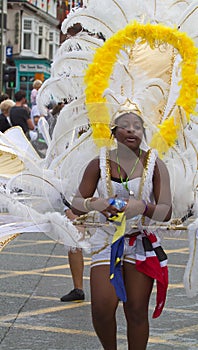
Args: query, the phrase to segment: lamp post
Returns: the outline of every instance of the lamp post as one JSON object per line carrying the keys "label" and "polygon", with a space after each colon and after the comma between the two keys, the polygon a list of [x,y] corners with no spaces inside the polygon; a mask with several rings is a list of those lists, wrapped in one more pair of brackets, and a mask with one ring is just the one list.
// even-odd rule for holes
{"label": "lamp post", "polygon": [[3,39],[4,23],[4,1],[2,0],[0,0],[0,8],[1,24],[0,41],[0,91],[2,91],[3,85],[3,64],[4,52]]}

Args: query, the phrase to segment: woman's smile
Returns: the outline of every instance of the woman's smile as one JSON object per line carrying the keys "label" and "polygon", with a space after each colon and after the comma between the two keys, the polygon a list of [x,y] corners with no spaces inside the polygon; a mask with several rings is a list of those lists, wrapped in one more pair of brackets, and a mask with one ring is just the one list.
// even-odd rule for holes
{"label": "woman's smile", "polygon": [[127,142],[134,142],[138,139],[137,138],[133,136],[134,137],[128,137],[126,138]]}

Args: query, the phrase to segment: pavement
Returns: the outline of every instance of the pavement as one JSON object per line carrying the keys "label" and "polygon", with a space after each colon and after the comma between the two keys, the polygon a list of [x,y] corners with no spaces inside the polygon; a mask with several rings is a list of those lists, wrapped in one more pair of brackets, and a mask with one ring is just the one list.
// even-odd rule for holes
{"label": "pavement", "polygon": [[[24,233],[13,240],[2,249],[0,253],[0,350],[101,350],[102,348],[96,336],[92,325],[90,307],[89,274],[90,256],[85,255],[84,287],[86,300],[80,303],[66,303],[60,302],[60,297],[68,292],[73,288],[67,255],[62,245],[56,243],[43,234],[39,233],[32,234]],[[152,313],[155,303],[156,289],[154,288],[150,304],[150,337],[147,349],[158,350],[172,349],[177,350],[198,350],[198,297],[190,299],[186,295],[182,280],[186,263],[188,259],[188,246],[187,235],[184,233],[177,238],[170,237],[164,239],[163,245],[169,257],[169,276],[170,282],[166,306],[161,316],[157,319],[152,319]],[[126,350],[126,326],[121,303],[117,311],[118,329],[118,350]]]}

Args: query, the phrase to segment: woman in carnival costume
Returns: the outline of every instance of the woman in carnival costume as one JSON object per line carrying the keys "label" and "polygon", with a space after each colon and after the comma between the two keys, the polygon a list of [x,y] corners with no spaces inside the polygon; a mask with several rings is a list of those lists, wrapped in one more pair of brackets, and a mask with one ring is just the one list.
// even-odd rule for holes
{"label": "woman in carnival costume", "polygon": [[[173,218],[185,216],[194,201],[194,187],[188,183],[194,169],[193,165],[183,182],[182,191],[188,196],[179,207],[182,192],[176,185],[173,163],[181,170],[183,162],[186,169],[186,158],[181,156],[181,149],[187,149],[196,158],[196,150],[188,149],[188,132],[187,127],[196,105],[197,89],[196,63],[197,51],[192,41],[184,34],[163,25],[153,24],[132,23],[112,36],[96,53],[85,75],[85,100],[94,141],[101,150],[99,156],[89,163],[82,178],[79,189],[72,202],[73,213],[80,215],[86,213],[84,223],[82,218],[75,223],[83,223],[91,235],[90,241],[92,256],[91,279],[91,294],[93,325],[104,349],[117,349],[115,315],[119,300],[122,300],[127,321],[128,349],[146,349],[149,334],[148,315],[148,306],[154,278],[157,282],[156,307],[152,317],[157,317],[161,314],[165,301],[168,282],[167,257],[161,247],[158,235],[163,227],[162,222],[170,220],[172,211],[171,198],[173,199]],[[75,12],[66,22],[66,27],[78,21],[85,26],[95,3],[90,1],[85,9]],[[147,143],[158,150],[160,157],[164,157],[172,176],[171,183],[172,191],[171,195],[168,172],[164,162],[157,157],[157,152],[148,147]],[[191,100],[187,106],[186,93],[189,89],[186,76],[191,78]],[[117,141],[115,145],[111,141],[111,133]],[[92,230],[89,219],[96,228]],[[189,57],[185,49],[191,51]],[[188,66],[191,59],[191,68]],[[178,87],[180,81],[181,91]],[[146,139],[144,133],[144,123]]]}
{"label": "woman in carnival costume", "polygon": [[[62,25],[63,32],[77,23],[87,30],[65,41],[58,52],[53,64],[51,78],[43,84],[39,91],[38,104],[42,110],[43,106],[48,104],[52,94],[56,100],[70,98],[74,100],[62,109],[51,140],[45,123],[41,125],[48,144],[46,159],[40,160],[32,150],[31,158],[24,152],[20,153],[20,145],[12,146],[15,132],[19,141],[18,128],[1,137],[1,149],[12,151],[24,162],[26,171],[11,179],[7,187],[8,191],[14,187],[22,188],[34,195],[34,200],[25,203],[7,193],[2,195],[10,213],[23,216],[25,233],[29,222],[29,230],[40,229],[61,243],[78,248],[91,248],[94,252],[91,272],[92,288],[92,303],[94,325],[105,349],[116,349],[115,330],[115,319],[113,315],[119,299],[123,300],[128,324],[132,324],[134,320],[128,313],[130,300],[136,300],[137,311],[135,320],[140,328],[135,337],[131,326],[128,335],[129,348],[132,348],[132,337],[137,349],[145,349],[148,337],[148,321],[147,317],[149,297],[152,289],[153,279],[157,279],[157,297],[154,317],[159,316],[164,305],[168,280],[166,262],[166,256],[161,248],[158,236],[165,233],[167,228],[177,229],[190,212],[192,206],[195,215],[195,192],[197,184],[197,162],[196,119],[193,115],[196,107],[197,89],[197,49],[190,37],[196,38],[196,27],[197,1],[187,3],[168,1],[142,1],[139,5],[134,0],[117,2],[109,0],[102,6],[95,0],[85,1],[83,8],[72,12]],[[107,334],[100,328],[105,320],[97,315],[100,296],[95,283],[97,269],[102,270],[100,281],[104,279],[104,285],[113,296],[111,307],[111,337],[107,338]],[[198,252],[191,243],[190,259],[186,271],[186,290],[190,296],[197,294],[196,260]],[[63,194],[72,205],[75,213],[86,213],[74,223],[82,225],[87,231],[85,236],[66,218],[57,212]],[[141,279],[140,285],[145,284],[146,295],[138,295],[138,284],[135,285],[136,295],[129,293],[133,281],[123,280],[121,275],[122,261],[127,277],[131,269],[133,275]],[[81,180],[85,169],[92,159],[97,159],[92,162],[91,171],[96,178],[80,188],[81,197],[74,196]],[[94,262],[101,260],[103,251],[109,265],[94,266]],[[96,186],[103,199],[92,200],[88,197],[99,197],[93,193]],[[91,176],[89,164],[81,183]],[[197,221],[191,225],[191,236],[195,237]],[[170,191],[172,198],[172,220],[167,225],[162,222],[170,219],[171,211]],[[89,34],[101,32],[106,39],[105,43],[96,35]],[[151,272],[153,267],[158,266],[158,276]],[[114,205],[120,205],[120,196],[124,203],[123,209]],[[169,169],[171,192],[169,188],[169,177],[165,166]],[[109,178],[110,174],[121,182],[117,182]],[[130,254],[123,257],[128,246]],[[140,341],[141,326],[144,333]],[[125,162],[125,153],[130,161]],[[140,130],[133,130],[137,124]],[[114,138],[118,142],[113,142],[111,132]],[[175,175],[179,171],[179,180]],[[180,219],[173,224],[173,219]],[[83,127],[86,132],[80,133]],[[108,279],[107,270],[111,273]],[[162,177],[165,181],[162,185]]]}
{"label": "woman in carnival costume", "polygon": [[[117,349],[115,316],[119,301],[122,300],[127,323],[128,349],[145,349],[148,339],[149,332],[148,319],[148,310],[149,300],[153,285],[153,280],[157,278],[157,304],[153,317],[157,317],[161,314],[165,301],[168,282],[168,274],[166,265],[167,259],[166,255],[162,249],[159,240],[154,233],[141,228],[141,218],[151,218],[158,221],[168,221],[171,217],[171,198],[169,178],[168,172],[164,163],[158,159],[155,151],[144,151],[140,146],[144,132],[143,123],[140,110],[133,103],[127,102],[123,107],[121,105],[111,126],[112,133],[117,141],[117,148],[111,151],[106,155],[103,150],[100,157],[90,162],[84,173],[78,192],[73,201],[73,212],[80,215],[86,212],[95,211],[101,212],[101,227],[96,230],[91,239],[92,262],[91,267],[91,297],[93,324],[104,349]],[[106,218],[119,226],[116,230],[110,225],[102,226]],[[99,197],[93,197],[96,189]]]}

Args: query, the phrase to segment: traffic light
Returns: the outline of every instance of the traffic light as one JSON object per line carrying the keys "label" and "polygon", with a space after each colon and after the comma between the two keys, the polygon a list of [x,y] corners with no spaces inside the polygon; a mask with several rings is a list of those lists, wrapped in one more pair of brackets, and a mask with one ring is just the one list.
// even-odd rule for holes
{"label": "traffic light", "polygon": [[17,70],[17,68],[15,67],[9,67],[9,75],[8,84],[8,88],[12,88],[15,89],[16,87]]}
{"label": "traffic light", "polygon": [[8,66],[4,66],[3,69],[3,82],[5,82],[3,83],[8,82],[9,78],[9,71]]}
{"label": "traffic light", "polygon": [[4,74],[3,79],[4,77],[3,81],[7,83],[7,87],[10,88],[11,88],[15,89],[16,87],[17,70],[17,68],[15,67],[9,66],[5,66],[4,69]]}

